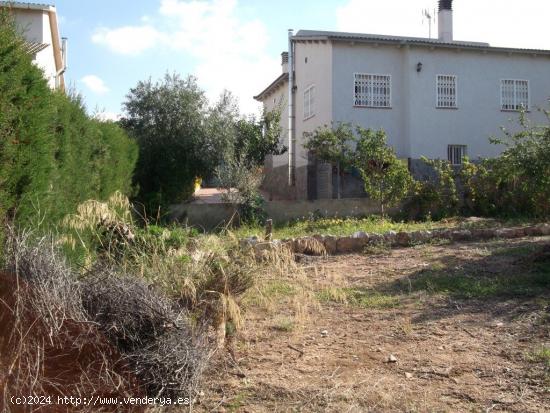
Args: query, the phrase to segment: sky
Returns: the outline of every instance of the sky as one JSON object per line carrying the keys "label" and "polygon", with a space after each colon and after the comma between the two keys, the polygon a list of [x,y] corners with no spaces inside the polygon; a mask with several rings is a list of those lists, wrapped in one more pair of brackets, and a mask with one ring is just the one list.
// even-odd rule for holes
{"label": "sky", "polygon": [[[168,72],[194,76],[213,103],[224,89],[231,91],[238,99],[243,114],[258,114],[261,106],[253,98],[281,73],[280,53],[287,49],[287,29],[335,30],[365,33],[428,37],[429,27],[421,12],[425,9],[436,15],[437,0],[202,0],[56,0],[61,35],[69,39],[67,83],[83,95],[89,112],[108,119],[115,119],[123,113],[123,104],[130,89],[141,80],[159,80]],[[550,25],[546,22],[550,13],[550,1],[542,0],[454,0],[454,39],[487,42],[494,46],[550,49]],[[432,27],[432,36],[437,33],[437,27]]]}

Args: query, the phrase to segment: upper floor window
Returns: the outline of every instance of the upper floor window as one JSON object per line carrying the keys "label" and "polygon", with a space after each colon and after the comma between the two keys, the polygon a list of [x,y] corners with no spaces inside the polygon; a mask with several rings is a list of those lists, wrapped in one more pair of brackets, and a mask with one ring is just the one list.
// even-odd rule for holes
{"label": "upper floor window", "polygon": [[448,145],[448,161],[453,165],[458,165],[462,164],[462,161],[465,156],[467,156],[467,146],[465,145]]}
{"label": "upper floor window", "polygon": [[385,108],[391,107],[391,76],[387,75],[356,73],[354,75],[354,106]]}
{"label": "upper floor window", "polygon": [[303,114],[304,120],[305,120],[315,115],[314,104],[314,99],[315,89],[314,85],[310,85],[304,92],[304,116]]}
{"label": "upper floor window", "polygon": [[523,108],[528,111],[529,107],[529,80],[503,79],[501,82],[501,110],[519,110]]}
{"label": "upper floor window", "polygon": [[437,91],[437,97],[436,108],[457,108],[457,80],[456,76],[452,75],[437,75],[436,87]]}

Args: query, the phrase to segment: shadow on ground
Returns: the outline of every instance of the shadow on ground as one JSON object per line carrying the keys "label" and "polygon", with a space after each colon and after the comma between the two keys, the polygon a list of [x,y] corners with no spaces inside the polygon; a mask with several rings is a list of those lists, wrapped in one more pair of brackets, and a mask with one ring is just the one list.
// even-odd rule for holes
{"label": "shadow on ground", "polygon": [[392,294],[415,294],[424,292],[431,296],[444,296],[447,300],[439,300],[432,306],[428,306],[413,322],[419,322],[442,319],[461,313],[478,313],[482,312],[510,321],[542,310],[549,315],[545,318],[550,320],[550,261],[549,244],[547,240],[538,242],[519,242],[511,245],[500,242],[480,244],[476,255],[466,254],[461,257],[460,250],[447,250],[446,254],[440,255],[427,267],[380,287],[380,289]]}

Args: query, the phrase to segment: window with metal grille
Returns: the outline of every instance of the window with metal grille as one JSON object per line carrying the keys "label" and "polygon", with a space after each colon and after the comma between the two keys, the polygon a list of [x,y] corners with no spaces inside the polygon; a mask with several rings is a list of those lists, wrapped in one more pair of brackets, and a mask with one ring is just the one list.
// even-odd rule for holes
{"label": "window with metal grille", "polygon": [[304,116],[303,114],[304,120],[305,120],[313,116],[314,116],[315,112],[314,107],[314,96],[315,88],[313,84],[312,86],[308,87],[304,92]]}
{"label": "window with metal grille", "polygon": [[462,164],[462,161],[465,156],[467,156],[467,146],[465,145],[448,145],[448,161],[453,165],[458,165]]}
{"label": "window with metal grille", "polygon": [[354,106],[387,108],[391,107],[391,75],[386,75],[355,73],[354,76]]}
{"label": "window with metal grille", "polygon": [[501,110],[519,110],[523,108],[528,111],[529,107],[529,80],[503,79],[501,82]]}
{"label": "window with metal grille", "polygon": [[438,75],[436,83],[437,94],[436,101],[437,99],[436,106],[438,108],[457,108],[457,80],[456,76],[452,75]]}

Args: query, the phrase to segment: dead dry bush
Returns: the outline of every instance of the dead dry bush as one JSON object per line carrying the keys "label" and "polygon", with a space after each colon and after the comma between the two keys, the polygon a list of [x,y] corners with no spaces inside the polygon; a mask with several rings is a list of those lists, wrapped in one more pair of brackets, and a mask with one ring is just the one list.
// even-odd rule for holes
{"label": "dead dry bush", "polygon": [[6,250],[6,270],[0,276],[0,374],[2,378],[0,383],[2,411],[30,411],[30,406],[15,406],[10,404],[10,397],[14,395],[61,396],[88,397],[92,394],[101,397],[126,397],[143,395],[139,381],[130,371],[128,364],[120,353],[98,330],[94,324],[88,321],[82,306],[79,286],[66,264],[56,253],[50,240],[45,238],[31,243],[28,233],[17,237],[11,235]]}
{"label": "dead dry bush", "polygon": [[[2,396],[0,410],[17,411],[14,406],[8,405],[10,395],[27,395],[123,397],[194,397],[204,368],[210,354],[208,345],[200,329],[190,327],[188,316],[171,300],[145,282],[134,278],[117,276],[116,272],[94,267],[80,280],[60,256],[51,239],[44,238],[36,240],[26,233],[9,237],[5,254],[6,266],[0,277],[0,389]],[[19,411],[28,411],[28,405]]]}
{"label": "dead dry bush", "polygon": [[155,397],[194,397],[198,389],[201,377],[209,357],[209,347],[200,328],[193,330],[189,324],[189,315],[155,288],[136,278],[120,277],[113,271],[103,270],[101,274],[88,277],[82,282],[83,304],[90,319],[98,324],[100,329],[124,356],[129,363],[131,370],[141,381],[145,387],[148,395]]}

